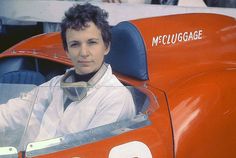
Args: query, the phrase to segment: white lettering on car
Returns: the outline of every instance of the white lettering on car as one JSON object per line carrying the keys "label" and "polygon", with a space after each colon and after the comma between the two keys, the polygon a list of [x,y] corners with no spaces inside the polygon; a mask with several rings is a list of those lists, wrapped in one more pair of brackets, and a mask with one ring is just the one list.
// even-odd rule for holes
{"label": "white lettering on car", "polygon": [[197,40],[201,40],[202,38],[203,30],[195,30],[197,31],[183,32],[172,34],[159,35],[154,37],[153,36],[152,42],[152,46],[165,45],[169,45],[178,43],[183,42],[185,42]]}

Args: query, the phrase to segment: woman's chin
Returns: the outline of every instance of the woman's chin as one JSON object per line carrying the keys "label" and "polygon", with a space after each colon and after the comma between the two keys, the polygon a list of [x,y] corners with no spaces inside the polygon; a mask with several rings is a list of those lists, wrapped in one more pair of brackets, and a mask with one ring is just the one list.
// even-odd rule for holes
{"label": "woman's chin", "polygon": [[88,68],[84,68],[82,69],[76,70],[76,73],[80,75],[88,74],[94,72],[92,69]]}

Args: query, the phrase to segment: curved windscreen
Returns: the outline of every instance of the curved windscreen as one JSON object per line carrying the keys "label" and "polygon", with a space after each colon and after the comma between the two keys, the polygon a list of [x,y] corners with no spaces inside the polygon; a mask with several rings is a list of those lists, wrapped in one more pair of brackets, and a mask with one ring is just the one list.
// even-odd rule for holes
{"label": "curved windscreen", "polygon": [[[150,94],[141,92],[146,88],[140,88],[119,86],[113,87],[99,86],[95,87],[83,86],[64,87],[50,86],[41,86],[6,84],[0,84],[1,93],[0,94],[0,150],[4,147],[13,147],[20,151],[24,151],[29,143],[37,142],[54,139],[59,137],[68,138],[71,140],[79,139],[85,142],[91,142],[87,136],[90,132],[85,132],[93,130],[99,134],[97,140],[123,133],[124,132],[123,128],[132,130],[148,124],[143,122],[147,121],[147,117],[143,114],[149,107],[150,101],[150,97],[154,97],[149,90]],[[32,149],[27,149],[31,151],[35,151],[35,145],[31,145]],[[153,107],[157,108],[158,104],[155,102]],[[72,135],[74,139],[70,139]],[[114,126],[114,123],[119,125]],[[42,147],[42,144],[38,145]]]}

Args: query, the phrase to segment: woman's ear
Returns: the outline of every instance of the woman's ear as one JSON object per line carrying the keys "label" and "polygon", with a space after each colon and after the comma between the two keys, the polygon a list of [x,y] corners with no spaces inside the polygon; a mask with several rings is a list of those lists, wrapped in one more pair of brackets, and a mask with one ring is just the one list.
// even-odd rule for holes
{"label": "woman's ear", "polygon": [[107,55],[109,53],[110,49],[110,44],[109,44],[106,49],[104,55]]}
{"label": "woman's ear", "polygon": [[65,51],[66,54],[69,59],[70,59],[70,55],[69,55],[68,51]]}

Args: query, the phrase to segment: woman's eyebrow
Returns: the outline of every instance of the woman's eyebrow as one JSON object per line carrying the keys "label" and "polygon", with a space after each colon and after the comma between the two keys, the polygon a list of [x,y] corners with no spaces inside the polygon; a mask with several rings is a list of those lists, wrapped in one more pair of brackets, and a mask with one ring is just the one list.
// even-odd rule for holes
{"label": "woman's eyebrow", "polygon": [[74,40],[70,41],[68,41],[68,44],[75,43],[80,43],[80,41]]}
{"label": "woman's eyebrow", "polygon": [[98,38],[91,38],[87,40],[89,41],[94,40],[98,41],[100,39]]}

